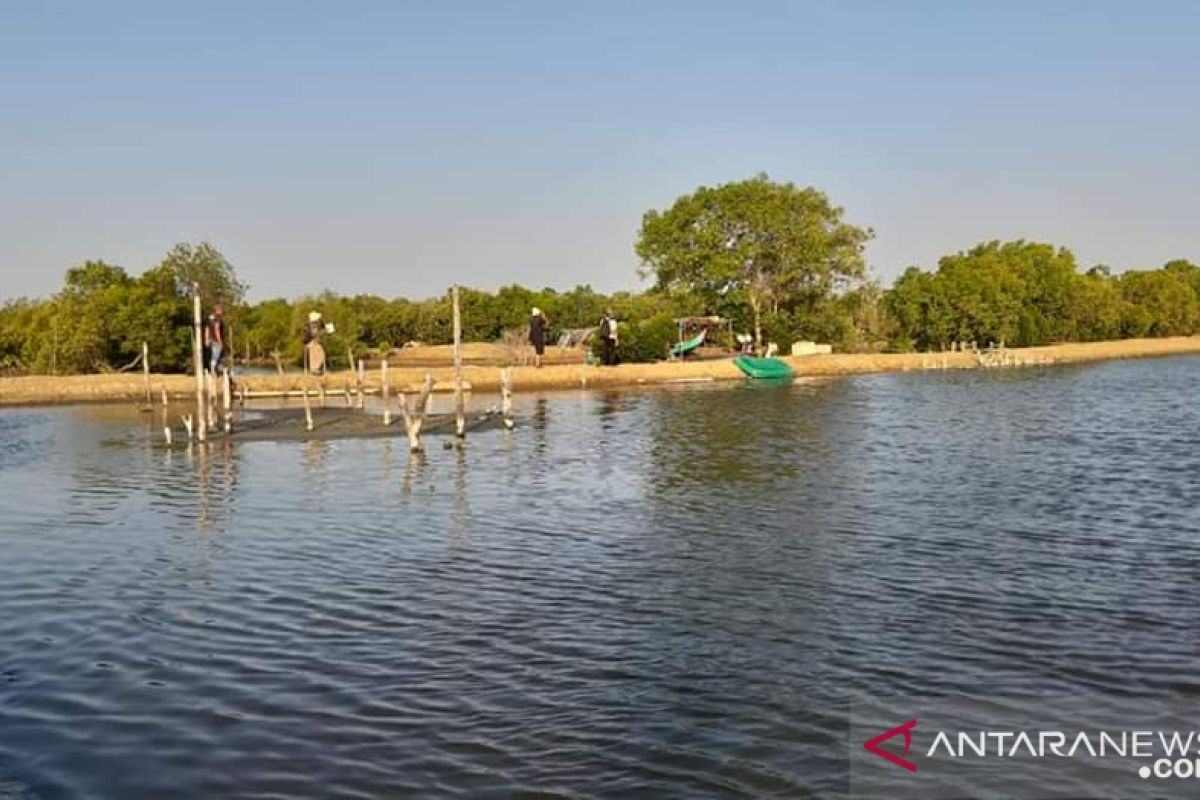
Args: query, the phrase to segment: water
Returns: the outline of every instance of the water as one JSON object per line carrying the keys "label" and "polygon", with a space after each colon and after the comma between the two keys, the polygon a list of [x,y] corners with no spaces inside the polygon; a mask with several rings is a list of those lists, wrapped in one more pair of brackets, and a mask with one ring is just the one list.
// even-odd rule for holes
{"label": "water", "polygon": [[1140,694],[1186,705],[1200,696],[1200,633],[1193,623],[1200,583],[1200,358],[1178,358],[1040,370],[874,376],[767,388],[722,386],[523,397],[521,429],[473,436],[463,454],[433,445],[425,462],[411,462],[399,442],[253,443],[191,456],[145,446],[139,415],[103,407],[0,411],[0,797],[140,798],[291,797],[835,797],[847,787],[847,711],[856,698],[876,693],[1004,692],[1014,696]]}

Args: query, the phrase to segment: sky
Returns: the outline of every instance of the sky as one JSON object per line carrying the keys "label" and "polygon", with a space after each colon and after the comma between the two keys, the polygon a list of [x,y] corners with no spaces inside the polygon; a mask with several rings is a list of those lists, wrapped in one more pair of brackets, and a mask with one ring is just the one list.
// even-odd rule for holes
{"label": "sky", "polygon": [[97,258],[138,273],[155,265],[175,242],[210,241],[230,259],[255,299],[333,291],[419,298],[440,294],[453,282],[488,289],[511,283],[562,288],[588,283],[601,292],[641,287],[633,246],[642,214],[696,188],[766,173],[773,179],[819,188],[846,210],[846,219],[876,231],[867,253],[874,275],[889,282],[911,264],[933,269],[939,257],[990,239],[1023,238],[1071,247],[1084,268],[1101,262],[1121,271],[1200,253],[1200,2],[867,2],[555,1],[126,3],[0,3],[0,298],[53,293],[67,268]]}

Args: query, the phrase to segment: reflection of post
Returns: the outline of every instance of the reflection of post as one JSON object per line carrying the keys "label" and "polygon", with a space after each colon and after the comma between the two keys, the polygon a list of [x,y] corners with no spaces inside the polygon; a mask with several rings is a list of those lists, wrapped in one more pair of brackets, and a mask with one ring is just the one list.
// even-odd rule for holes
{"label": "reflection of post", "polygon": [[455,284],[452,289],[453,325],[453,352],[454,374],[455,410],[455,435],[460,438],[465,437],[465,407],[463,389],[461,350],[461,317],[459,295],[459,287]]}
{"label": "reflection of post", "polygon": [[385,356],[381,362],[381,395],[383,406],[383,422],[385,426],[390,426],[391,420],[389,402],[388,367],[387,357]]}
{"label": "reflection of post", "polygon": [[500,376],[501,388],[501,410],[504,426],[508,429],[512,429],[514,424],[512,416],[512,366],[503,369]]}
{"label": "reflection of post", "polygon": [[452,544],[460,547],[466,530],[469,513],[467,486],[467,466],[466,459],[467,455],[464,449],[460,448],[457,453],[456,466],[454,478],[454,505],[449,516],[448,533]]}
{"label": "reflection of post", "polygon": [[197,436],[199,441],[203,442],[206,437],[204,421],[205,413],[204,390],[204,378],[202,360],[202,325],[201,302],[198,283],[192,283],[193,297],[193,353],[196,399],[196,415],[195,419]]}

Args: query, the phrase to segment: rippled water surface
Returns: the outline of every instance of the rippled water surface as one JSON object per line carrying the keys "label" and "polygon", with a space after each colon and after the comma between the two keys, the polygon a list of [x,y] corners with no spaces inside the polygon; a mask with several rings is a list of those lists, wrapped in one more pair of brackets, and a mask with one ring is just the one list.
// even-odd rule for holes
{"label": "rippled water surface", "polygon": [[399,442],[251,443],[192,454],[149,446],[139,415],[105,407],[0,411],[0,797],[195,798],[240,797],[835,797],[846,785],[847,707],[857,695],[878,692],[1145,693],[1191,704],[1200,694],[1200,511],[1200,358],[1178,358],[1046,370],[877,376],[778,387],[732,386],[523,397],[518,431],[480,433],[460,452],[433,446],[424,462],[412,462]]}

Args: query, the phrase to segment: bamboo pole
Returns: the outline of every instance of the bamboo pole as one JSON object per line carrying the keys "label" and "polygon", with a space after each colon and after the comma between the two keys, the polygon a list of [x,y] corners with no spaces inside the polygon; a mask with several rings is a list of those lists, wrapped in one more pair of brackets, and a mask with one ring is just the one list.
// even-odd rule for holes
{"label": "bamboo pole", "polygon": [[211,371],[205,373],[207,394],[207,426],[209,431],[216,431],[216,426],[217,389],[215,377]]}
{"label": "bamboo pole", "polygon": [[386,355],[381,363],[381,392],[383,408],[383,424],[390,427],[391,421],[391,415],[389,402],[388,365]]}
{"label": "bamboo pole", "polygon": [[222,373],[222,391],[224,422],[224,431],[226,435],[232,433],[232,394],[230,372],[226,368]]}
{"label": "bamboo pole", "polygon": [[144,382],[145,394],[145,403],[147,410],[152,410],[152,394],[150,382],[150,377],[148,347],[148,343],[144,341],[142,344],[142,361]]}
{"label": "bamboo pole", "polygon": [[465,403],[463,391],[462,365],[461,354],[461,315],[459,293],[459,288],[456,283],[452,288],[453,328],[453,346],[455,409],[455,435],[459,438],[465,437]]}
{"label": "bamboo pole", "polygon": [[[193,298],[193,353],[196,399],[196,416],[198,441],[204,442],[206,437],[205,428],[203,422],[205,410],[201,328],[202,324],[201,303],[198,284],[194,282],[192,286]],[[190,422],[187,426],[190,439],[192,432],[192,427]]]}

